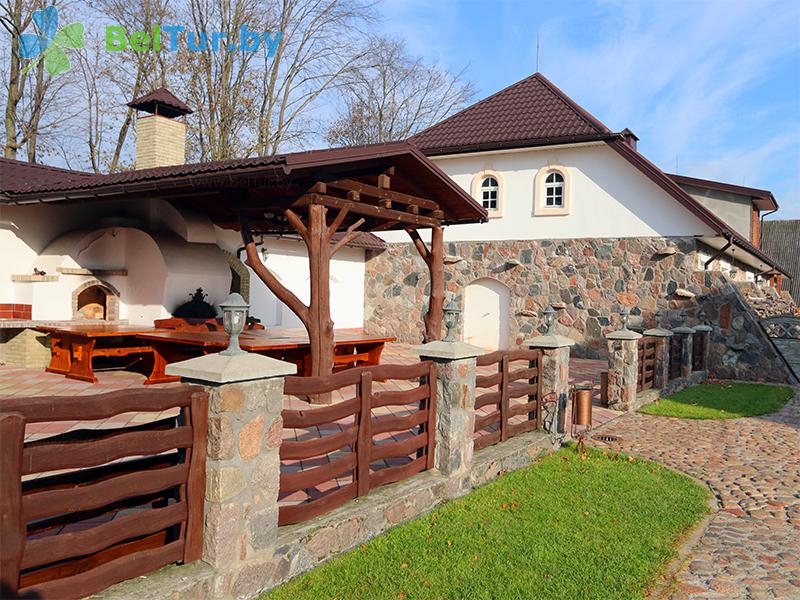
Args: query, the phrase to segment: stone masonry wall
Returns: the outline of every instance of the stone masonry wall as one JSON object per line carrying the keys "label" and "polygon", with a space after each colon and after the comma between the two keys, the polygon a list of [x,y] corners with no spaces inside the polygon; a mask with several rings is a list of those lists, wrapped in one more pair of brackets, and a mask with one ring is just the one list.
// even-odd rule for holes
{"label": "stone masonry wall", "polygon": [[[697,243],[694,238],[649,238],[627,239],[601,239],[471,242],[447,243],[448,263],[459,256],[462,260],[446,265],[446,286],[463,308],[463,288],[476,280],[489,277],[503,284],[510,289],[511,304],[508,308],[510,324],[509,346],[516,346],[535,332],[540,324],[540,311],[550,305],[562,305],[554,332],[578,341],[573,354],[594,357],[605,357],[605,334],[618,327],[618,313],[623,306],[631,307],[632,324],[643,316],[650,318],[658,308],[680,310],[686,302],[674,292],[692,285],[696,263]],[[385,252],[369,254],[365,282],[365,325],[369,332],[397,336],[401,342],[419,343],[422,333],[421,325],[429,291],[429,278],[424,264],[411,244],[391,244]],[[659,254],[669,246],[675,246],[675,254]],[[508,264],[516,259],[521,265]]]}
{"label": "stone masonry wall", "polygon": [[[604,358],[608,355],[604,335],[619,328],[619,311],[624,305],[631,309],[630,327],[655,327],[654,313],[660,309],[665,315],[659,325],[670,329],[680,325],[695,326],[707,320],[712,327],[709,369],[710,377],[756,380],[787,381],[789,372],[758,324],[756,314],[745,300],[740,288],[720,272],[698,270],[698,243],[693,237],[676,238],[596,239],[524,241],[464,242],[446,243],[446,289],[463,309],[465,286],[479,279],[488,278],[500,282],[510,290],[509,323],[509,346],[516,346],[542,329],[540,312],[549,305],[561,306],[553,332],[576,340],[573,356]],[[365,279],[365,327],[369,333],[396,336],[400,342],[419,343],[422,338],[422,316],[427,308],[429,285],[427,269],[412,244],[390,244],[384,252],[368,254]]]}

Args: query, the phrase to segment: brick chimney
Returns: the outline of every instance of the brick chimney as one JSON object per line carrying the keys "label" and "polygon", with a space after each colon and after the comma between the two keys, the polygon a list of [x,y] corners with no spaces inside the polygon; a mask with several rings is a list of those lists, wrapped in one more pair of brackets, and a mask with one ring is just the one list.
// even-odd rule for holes
{"label": "brick chimney", "polygon": [[194,112],[166,88],[162,87],[130,102],[128,106],[137,110],[136,133],[136,151],[135,170],[185,164],[185,145],[186,125],[183,117]]}
{"label": "brick chimney", "polygon": [[637,150],[637,142],[639,139],[629,128],[625,128],[620,134],[622,137],[624,142],[629,145],[632,149]]}

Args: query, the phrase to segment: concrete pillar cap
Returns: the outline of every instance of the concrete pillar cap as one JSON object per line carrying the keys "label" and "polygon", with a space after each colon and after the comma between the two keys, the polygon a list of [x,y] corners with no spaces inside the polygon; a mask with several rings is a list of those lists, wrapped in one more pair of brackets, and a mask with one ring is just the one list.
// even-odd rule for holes
{"label": "concrete pillar cap", "polygon": [[713,327],[706,325],[702,324],[695,327],[694,326],[694,331],[697,332],[709,332],[713,331]]}
{"label": "concrete pillar cap", "polygon": [[576,340],[559,335],[542,335],[524,341],[522,345],[531,348],[555,349],[556,348],[571,347],[576,344]]}
{"label": "concrete pillar cap", "polygon": [[660,328],[653,328],[644,331],[643,333],[645,336],[656,337],[672,337],[674,332]]}
{"label": "concrete pillar cap", "polygon": [[485,349],[473,345],[458,341],[452,342],[447,342],[439,340],[412,347],[411,350],[412,354],[425,358],[431,358],[447,360],[457,360],[476,357],[488,353]]}
{"label": "concrete pillar cap", "polygon": [[167,365],[166,374],[203,382],[218,383],[230,383],[242,381],[265,379],[297,374],[297,365],[254,353],[246,353],[235,355],[224,355],[220,353],[214,353]]}
{"label": "concrete pillar cap", "polygon": [[680,334],[693,334],[695,330],[693,328],[686,326],[682,326],[678,327],[672,329],[673,333]]}
{"label": "concrete pillar cap", "polygon": [[643,337],[642,334],[636,332],[631,330],[626,329],[622,329],[610,333],[605,336],[607,339],[614,340],[632,341],[641,339]]}

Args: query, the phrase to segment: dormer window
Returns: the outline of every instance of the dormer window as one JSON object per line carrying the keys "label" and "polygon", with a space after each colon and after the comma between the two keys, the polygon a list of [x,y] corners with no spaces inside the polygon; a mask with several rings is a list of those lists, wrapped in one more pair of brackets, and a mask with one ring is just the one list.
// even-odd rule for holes
{"label": "dormer window", "polygon": [[545,206],[549,208],[554,207],[560,208],[564,206],[564,176],[559,172],[553,171],[546,177],[545,184]]}
{"label": "dormer window", "polygon": [[484,178],[481,184],[481,192],[482,204],[487,210],[494,211],[498,210],[498,201],[499,185],[497,179],[491,176]]}
{"label": "dormer window", "polygon": [[498,218],[502,216],[503,200],[503,182],[501,177],[497,172],[485,170],[474,176],[472,183],[472,195],[487,210],[489,218]]}
{"label": "dormer window", "polygon": [[568,169],[561,166],[550,166],[540,169],[535,178],[535,188],[534,215],[543,216],[563,216],[569,214],[570,202],[570,177]]}

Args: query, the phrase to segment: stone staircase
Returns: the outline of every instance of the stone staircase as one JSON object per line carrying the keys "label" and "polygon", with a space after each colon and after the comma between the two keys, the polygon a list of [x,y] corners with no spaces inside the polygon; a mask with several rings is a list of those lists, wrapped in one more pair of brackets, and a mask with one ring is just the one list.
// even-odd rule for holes
{"label": "stone staircase", "polygon": [[783,358],[797,379],[800,380],[800,317],[792,315],[783,315],[764,318],[760,322],[762,326],[778,352]]}

